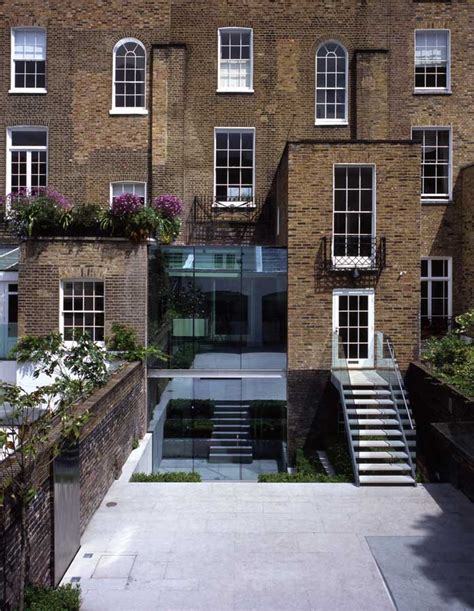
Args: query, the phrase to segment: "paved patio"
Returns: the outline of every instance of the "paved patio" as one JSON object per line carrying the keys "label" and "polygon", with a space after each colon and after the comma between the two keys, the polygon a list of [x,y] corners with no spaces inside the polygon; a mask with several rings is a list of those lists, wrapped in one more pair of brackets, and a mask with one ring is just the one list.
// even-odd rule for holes
{"label": "paved patio", "polygon": [[205,609],[209,611],[240,610],[378,610],[400,609],[413,611],[431,609],[474,609],[472,578],[474,572],[474,506],[460,493],[447,484],[400,488],[357,488],[349,484],[266,484],[231,482],[191,484],[162,484],[128,483],[130,469],[126,466],[122,478],[113,485],[85,532],[80,550],[62,582],[80,577],[84,611],[130,610]]}

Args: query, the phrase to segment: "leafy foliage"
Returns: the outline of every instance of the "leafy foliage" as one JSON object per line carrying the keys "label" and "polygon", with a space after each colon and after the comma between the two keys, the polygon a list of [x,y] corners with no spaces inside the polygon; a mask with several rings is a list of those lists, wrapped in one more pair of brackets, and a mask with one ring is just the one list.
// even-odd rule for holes
{"label": "leafy foliage", "polygon": [[444,381],[456,387],[461,392],[469,396],[474,396],[474,344],[465,342],[460,336],[470,328],[474,315],[474,309],[469,312],[456,318],[458,328],[441,338],[430,338],[422,355],[422,360],[430,365],[437,376]]}
{"label": "leafy foliage", "polygon": [[311,461],[304,454],[303,450],[300,449],[296,451],[296,473],[292,474],[284,473],[263,473],[259,475],[258,481],[265,483],[340,483],[350,481],[345,474],[338,474],[334,476],[330,476],[325,473],[319,461]]}
{"label": "leafy foliage", "polygon": [[138,342],[135,331],[120,323],[113,323],[111,328],[112,332],[111,337],[106,339],[106,346],[114,358],[131,362],[138,361],[145,361],[149,356],[160,360],[166,360],[166,357],[162,351],[155,346],[151,346],[145,347]]}
{"label": "leafy foliage", "polygon": [[79,611],[80,607],[80,588],[71,584],[67,584],[56,588],[37,586],[31,586],[26,589],[25,598],[25,607],[26,611]]}
{"label": "leafy foliage", "polygon": [[148,474],[139,472],[131,475],[130,482],[147,482],[151,483],[156,482],[202,482],[201,477],[199,473],[181,472],[155,473],[150,473]]}
{"label": "leafy foliage", "polygon": [[111,206],[103,206],[94,203],[72,206],[65,196],[49,188],[30,191],[24,190],[6,196],[9,205],[8,220],[20,238],[28,237],[65,235],[76,236],[108,236],[125,237],[138,243],[152,237],[164,243],[170,243],[178,236],[181,225],[179,216],[183,208],[182,201],[173,196],[162,196],[163,202],[159,205],[155,203],[161,198],[155,199],[153,206],[145,207],[143,201],[132,193],[124,193],[114,199]]}

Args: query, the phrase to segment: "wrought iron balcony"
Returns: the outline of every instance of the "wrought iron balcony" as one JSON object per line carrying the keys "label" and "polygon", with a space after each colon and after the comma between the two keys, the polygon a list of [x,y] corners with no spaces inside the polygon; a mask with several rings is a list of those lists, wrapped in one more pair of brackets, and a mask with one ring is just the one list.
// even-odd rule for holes
{"label": "wrought iron balcony", "polygon": [[263,216],[267,217],[270,204],[268,198],[254,198],[246,200],[238,199],[231,199],[224,201],[213,196],[195,196],[193,202],[192,208],[189,220],[194,224],[211,222],[240,223],[255,223],[261,221]]}
{"label": "wrought iron balcony", "polygon": [[357,277],[363,273],[379,274],[384,268],[386,264],[386,241],[384,237],[379,238],[363,236],[333,236],[329,238],[325,237],[322,238],[322,252],[324,264],[324,270],[332,272],[352,272],[353,276]]}

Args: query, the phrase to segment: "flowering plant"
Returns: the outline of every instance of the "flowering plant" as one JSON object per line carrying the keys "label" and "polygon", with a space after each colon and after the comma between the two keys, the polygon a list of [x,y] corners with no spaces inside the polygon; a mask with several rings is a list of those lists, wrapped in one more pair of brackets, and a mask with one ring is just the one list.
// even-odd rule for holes
{"label": "flowering plant", "polygon": [[60,227],[65,228],[70,224],[71,204],[65,196],[53,189],[40,187],[33,189],[21,189],[8,195],[5,200],[7,209],[6,218],[14,227],[21,237],[30,237],[44,233],[57,232]]}
{"label": "flowering plant", "polygon": [[175,218],[181,214],[183,210],[184,205],[181,199],[175,196],[169,195],[162,195],[153,199],[152,207],[163,216],[169,218]]}
{"label": "flowering plant", "polygon": [[118,217],[122,217],[133,214],[137,212],[143,208],[144,204],[143,199],[131,193],[125,192],[118,196],[113,198],[111,208],[111,212],[113,216]]}

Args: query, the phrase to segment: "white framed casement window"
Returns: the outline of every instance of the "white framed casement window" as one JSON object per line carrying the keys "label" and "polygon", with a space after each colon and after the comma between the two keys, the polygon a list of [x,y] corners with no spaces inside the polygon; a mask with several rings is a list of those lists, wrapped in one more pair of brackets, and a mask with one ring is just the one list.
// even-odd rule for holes
{"label": "white framed casement window", "polygon": [[333,331],[338,340],[334,343],[333,362],[334,367],[343,367],[356,368],[373,367],[374,363],[374,310],[375,296],[374,289],[335,289],[333,293]]}
{"label": "white framed casement window", "polygon": [[255,204],[255,128],[225,127],[215,128],[214,137],[214,205],[221,206],[229,206],[250,207]]}
{"label": "white framed casement window", "polygon": [[451,79],[450,68],[451,57],[450,48],[450,31],[445,29],[442,30],[430,29],[424,30],[415,30],[415,93],[451,93],[451,88],[450,77]]}
{"label": "white framed casement window", "polygon": [[140,198],[143,204],[147,203],[146,202],[146,183],[137,181],[124,181],[120,182],[110,182],[110,204],[112,204],[113,200],[117,197],[125,193],[130,193]]}
{"label": "white framed casement window", "polygon": [[118,41],[113,50],[113,76],[112,107],[109,114],[147,114],[146,103],[146,51],[144,46],[139,40],[132,38],[126,38]]}
{"label": "white framed casement window", "polygon": [[412,127],[412,137],[413,141],[420,144],[422,149],[421,170],[421,198],[422,202],[440,202],[444,203],[450,201],[452,196],[452,132],[450,127]]}
{"label": "white framed casement window", "polygon": [[452,316],[452,257],[426,257],[421,259],[421,321],[422,327],[434,326],[432,327],[446,328],[449,326]]}
{"label": "white framed casement window", "polygon": [[37,27],[16,27],[11,29],[11,81],[9,93],[47,93],[46,86],[46,29]]}
{"label": "white framed casement window", "polygon": [[368,269],[372,268],[375,262],[376,250],[375,238],[376,232],[376,169],[374,165],[358,165],[354,164],[344,165],[335,164],[333,170],[333,226],[332,257],[334,267]]}
{"label": "white framed casement window", "polygon": [[105,309],[104,302],[104,282],[99,280],[81,280],[62,280],[60,287],[60,329],[65,341],[73,341],[76,332],[87,333],[93,341],[104,342]]}
{"label": "white framed casement window", "polygon": [[27,127],[12,127],[7,129],[7,160],[6,187],[7,193],[15,193],[23,189],[32,190],[47,187],[47,170],[48,132],[46,127]]}
{"label": "white framed casement window", "polygon": [[348,125],[348,97],[347,93],[348,79],[348,55],[346,49],[336,41],[326,41],[319,46],[316,53],[316,80],[315,125]]}
{"label": "white framed casement window", "polygon": [[218,92],[228,92],[253,93],[253,30],[250,28],[227,27],[218,29]]}

